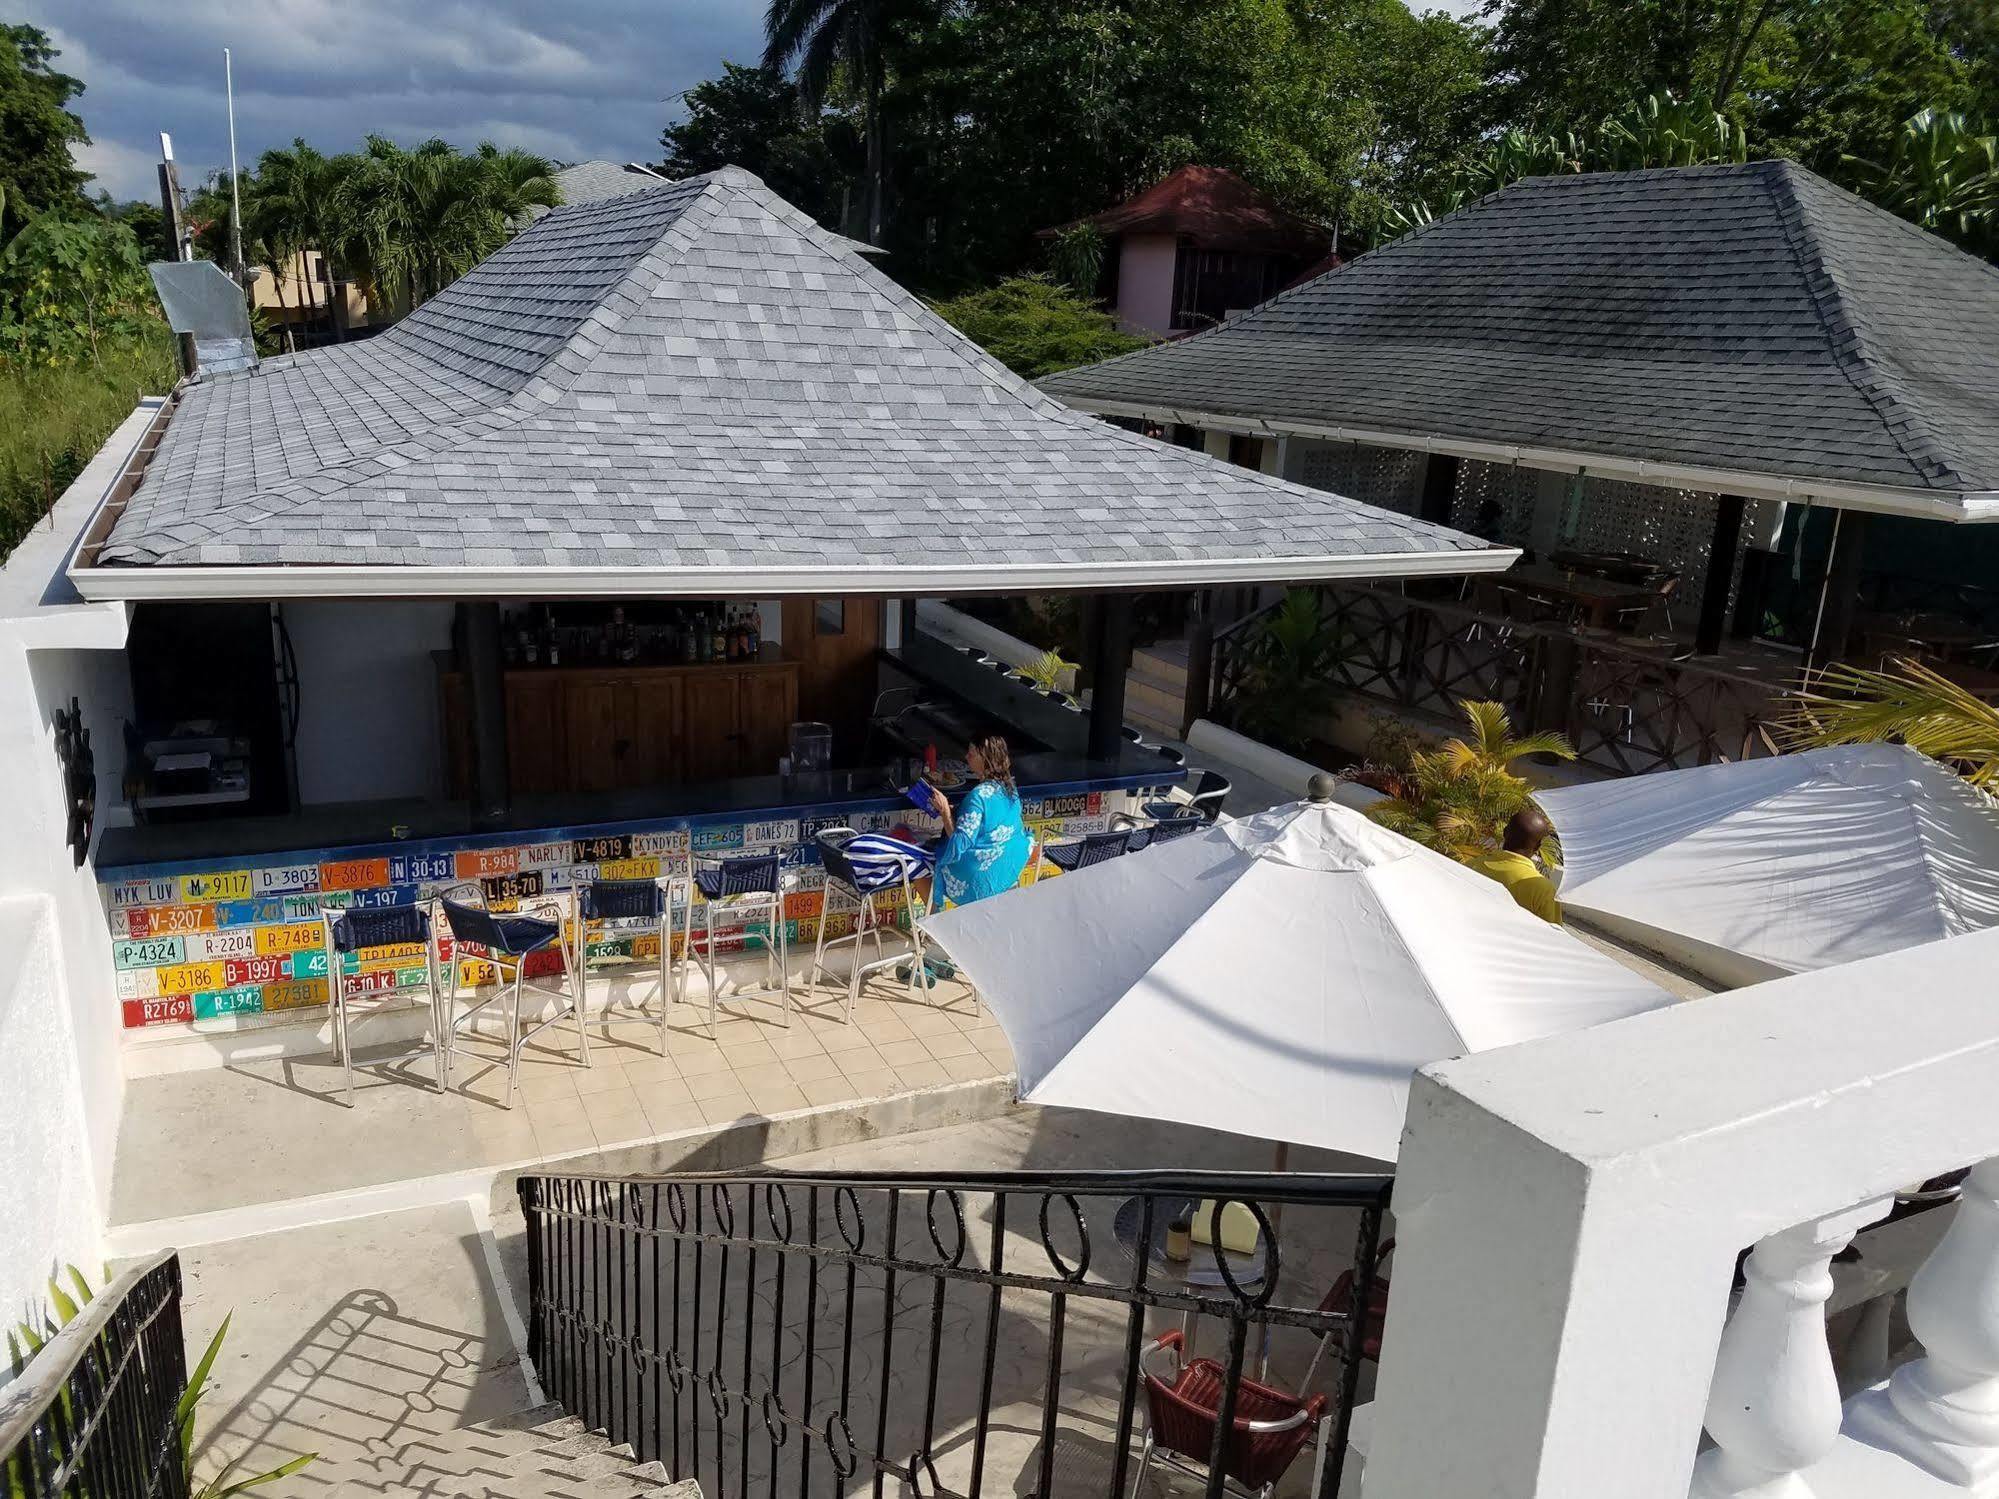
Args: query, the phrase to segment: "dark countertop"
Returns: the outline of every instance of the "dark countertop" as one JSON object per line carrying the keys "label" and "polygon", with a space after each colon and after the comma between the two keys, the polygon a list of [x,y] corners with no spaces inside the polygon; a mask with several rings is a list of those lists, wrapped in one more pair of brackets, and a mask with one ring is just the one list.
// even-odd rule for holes
{"label": "dark countertop", "polygon": [[[101,876],[125,879],[284,853],[361,857],[428,852],[433,841],[457,848],[580,837],[618,831],[662,830],[684,824],[903,809],[909,805],[883,767],[786,778],[774,775],[631,791],[518,797],[504,820],[480,822],[467,801],[403,800],[314,806],[283,815],[105,828],[93,859]],[[939,687],[1019,731],[1019,742],[1050,746],[1015,757],[1016,782],[1025,798],[1169,785],[1184,778],[1182,767],[1128,742],[1115,761],[1091,761],[1085,754],[1087,718],[937,643],[920,638],[916,648],[884,653],[893,665],[930,686]]]}

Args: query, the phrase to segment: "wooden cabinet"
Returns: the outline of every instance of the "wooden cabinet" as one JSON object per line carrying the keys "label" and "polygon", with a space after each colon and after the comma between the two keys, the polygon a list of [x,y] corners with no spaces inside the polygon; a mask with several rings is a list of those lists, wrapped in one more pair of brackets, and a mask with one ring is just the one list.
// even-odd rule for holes
{"label": "wooden cabinet", "polygon": [[[515,793],[611,791],[775,773],[797,710],[797,667],[785,661],[679,667],[567,668],[509,671],[504,675],[510,784]],[[468,692],[461,673],[440,672],[447,782],[454,797],[470,795],[471,759]]]}

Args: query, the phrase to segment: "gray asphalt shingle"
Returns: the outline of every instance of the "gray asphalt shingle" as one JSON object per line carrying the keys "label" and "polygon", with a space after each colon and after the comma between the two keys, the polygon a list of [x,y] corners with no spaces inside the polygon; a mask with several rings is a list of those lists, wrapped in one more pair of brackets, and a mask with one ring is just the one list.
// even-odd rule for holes
{"label": "gray asphalt shingle", "polygon": [[1878,485],[1939,495],[1999,490],[1999,270],[1785,161],[1732,166],[1540,178],[1520,182],[1200,335],[1045,379],[1043,389],[1084,407],[1204,412],[1390,434],[1512,444],[1776,476]]}
{"label": "gray asphalt shingle", "polygon": [[1136,436],[1070,410],[1018,379],[744,172],[728,170],[553,213],[384,335],[193,383],[99,557],[100,565],[401,564],[559,568],[1310,560],[1297,576],[1329,575],[1328,559],[1469,552],[1484,542]]}

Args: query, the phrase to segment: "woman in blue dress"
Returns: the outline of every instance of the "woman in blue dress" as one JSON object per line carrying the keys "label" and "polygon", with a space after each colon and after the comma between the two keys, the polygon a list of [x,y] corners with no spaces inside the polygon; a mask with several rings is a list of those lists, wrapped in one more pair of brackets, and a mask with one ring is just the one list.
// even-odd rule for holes
{"label": "woman in blue dress", "polygon": [[1017,887],[1030,855],[1032,841],[1023,819],[1007,746],[1002,737],[991,736],[967,748],[967,765],[978,782],[954,811],[941,792],[931,789],[931,809],[944,825],[944,838],[937,851],[935,873],[940,905],[963,905]]}

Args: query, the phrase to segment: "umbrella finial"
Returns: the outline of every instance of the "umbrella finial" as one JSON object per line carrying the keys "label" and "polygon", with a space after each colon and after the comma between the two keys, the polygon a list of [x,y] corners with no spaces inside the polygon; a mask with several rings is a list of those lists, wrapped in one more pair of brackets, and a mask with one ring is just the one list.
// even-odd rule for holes
{"label": "umbrella finial", "polygon": [[1308,800],[1315,803],[1326,803],[1334,800],[1337,784],[1337,778],[1329,773],[1321,771],[1314,774],[1308,782],[1307,791]]}

